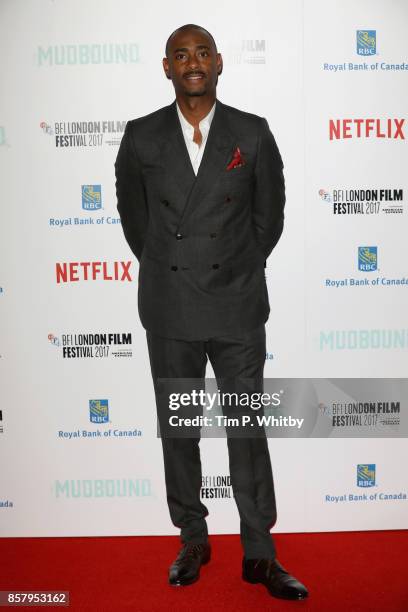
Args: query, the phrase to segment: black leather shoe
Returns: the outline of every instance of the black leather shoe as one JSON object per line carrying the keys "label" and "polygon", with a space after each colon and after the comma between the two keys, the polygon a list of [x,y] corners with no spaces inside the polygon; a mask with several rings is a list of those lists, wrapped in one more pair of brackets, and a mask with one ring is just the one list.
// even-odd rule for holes
{"label": "black leather shoe", "polygon": [[200,573],[200,566],[209,562],[211,555],[211,550],[210,546],[207,542],[206,544],[185,544],[179,553],[176,559],[169,569],[169,583],[173,586],[185,586],[194,583],[199,579]]}
{"label": "black leather shoe", "polygon": [[283,599],[298,600],[304,599],[308,596],[308,592],[305,586],[287,572],[276,559],[247,559],[243,558],[243,571],[242,576],[244,580],[252,584],[261,583],[265,585],[272,596]]}

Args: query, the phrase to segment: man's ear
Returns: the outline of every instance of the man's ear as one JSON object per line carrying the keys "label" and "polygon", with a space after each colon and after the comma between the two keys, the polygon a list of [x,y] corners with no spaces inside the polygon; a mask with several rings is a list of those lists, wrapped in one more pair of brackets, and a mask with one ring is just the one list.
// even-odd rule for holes
{"label": "man's ear", "polygon": [[162,62],[164,71],[166,75],[167,79],[171,79],[169,68],[168,58],[163,58]]}
{"label": "man's ear", "polygon": [[220,75],[222,74],[223,68],[223,61],[222,57],[220,53],[217,53],[217,74]]}

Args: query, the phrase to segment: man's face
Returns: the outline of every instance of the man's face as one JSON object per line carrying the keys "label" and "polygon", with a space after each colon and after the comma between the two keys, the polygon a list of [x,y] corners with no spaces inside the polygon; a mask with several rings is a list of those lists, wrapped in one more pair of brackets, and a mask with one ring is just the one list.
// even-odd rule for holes
{"label": "man's face", "polygon": [[167,77],[171,78],[176,93],[185,96],[202,96],[209,93],[215,93],[218,76],[222,70],[222,59],[220,54],[216,52],[215,45],[205,32],[195,29],[177,32],[171,39],[169,45],[168,57],[163,59],[163,67]]}

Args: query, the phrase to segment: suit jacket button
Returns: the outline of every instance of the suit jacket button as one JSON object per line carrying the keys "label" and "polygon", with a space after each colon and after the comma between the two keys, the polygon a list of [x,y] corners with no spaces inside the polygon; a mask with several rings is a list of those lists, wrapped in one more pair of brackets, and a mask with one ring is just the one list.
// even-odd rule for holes
{"label": "suit jacket button", "polygon": [[227,202],[227,203],[231,201],[231,197],[230,196],[226,196],[225,198],[225,202]]}
{"label": "suit jacket button", "polygon": [[211,233],[210,235],[210,239],[211,237],[212,239],[216,238],[217,234],[215,233]]}
{"label": "suit jacket button", "polygon": [[161,203],[165,206],[167,207],[169,206],[169,202],[167,200],[163,199],[162,201],[161,199]]}
{"label": "suit jacket button", "polygon": [[220,265],[219,267],[219,264],[213,264],[212,267],[214,270],[217,269],[219,269]]}
{"label": "suit jacket button", "polygon": [[181,240],[183,238],[182,234],[178,233],[176,235],[176,239],[179,240]]}
{"label": "suit jacket button", "polygon": [[177,271],[178,269],[178,267],[176,266],[171,266],[171,271]]}

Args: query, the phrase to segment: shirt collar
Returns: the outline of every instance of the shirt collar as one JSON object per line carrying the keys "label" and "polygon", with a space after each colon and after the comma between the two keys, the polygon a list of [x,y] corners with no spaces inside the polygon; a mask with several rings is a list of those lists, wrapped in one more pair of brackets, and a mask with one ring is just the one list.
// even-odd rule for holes
{"label": "shirt collar", "polygon": [[[200,121],[199,126],[200,131],[203,135],[203,132],[207,133],[209,131],[213,117],[215,112],[216,103],[215,101],[213,106],[207,115]],[[178,115],[183,131],[192,139],[194,134],[194,127],[187,121],[176,102],[176,106]]]}

